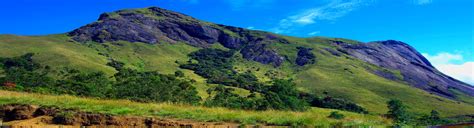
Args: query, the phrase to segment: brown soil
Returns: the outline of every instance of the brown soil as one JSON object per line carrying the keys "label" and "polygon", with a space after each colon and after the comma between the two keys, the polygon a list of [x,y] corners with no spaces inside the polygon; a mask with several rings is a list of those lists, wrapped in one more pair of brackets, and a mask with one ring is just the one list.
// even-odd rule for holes
{"label": "brown soil", "polygon": [[239,124],[233,123],[207,122],[199,122],[187,120],[183,120],[165,119],[153,117],[120,116],[83,112],[76,110],[67,110],[50,107],[43,107],[32,105],[26,105],[12,104],[10,105],[6,105],[0,106],[0,122],[3,118],[3,125],[14,127],[40,127],[44,128],[55,127],[53,128],[61,127],[68,128],[85,126],[92,127],[181,127],[204,128],[222,128],[239,127]]}

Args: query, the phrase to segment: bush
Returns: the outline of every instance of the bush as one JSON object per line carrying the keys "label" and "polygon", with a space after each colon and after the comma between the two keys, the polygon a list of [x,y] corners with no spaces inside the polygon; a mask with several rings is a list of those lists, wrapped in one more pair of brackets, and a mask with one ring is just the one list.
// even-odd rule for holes
{"label": "bush", "polygon": [[107,63],[107,65],[114,68],[119,71],[119,70],[124,69],[125,63],[118,61],[117,61],[113,59],[111,61]]}
{"label": "bush", "polygon": [[446,124],[450,122],[449,121],[445,119],[443,119],[439,116],[439,112],[438,112],[434,110],[432,110],[430,114],[431,115],[424,115],[417,119],[416,123],[417,125],[426,126],[430,126],[442,124]]}
{"label": "bush", "polygon": [[327,96],[321,99],[316,97],[311,100],[313,101],[310,101],[311,105],[312,106],[316,107],[329,108],[342,110],[360,113],[367,114],[368,114],[368,111],[364,108],[352,102],[337,98],[329,97],[331,96]]}
{"label": "bush", "polygon": [[398,100],[393,100],[393,99],[387,102],[389,110],[387,114],[390,118],[394,119],[396,125],[404,125],[408,124],[411,120],[411,116],[407,111],[407,106],[402,103],[402,101]]}
{"label": "bush", "polygon": [[333,112],[332,111],[328,117],[330,118],[337,119],[342,119],[346,117],[344,115],[339,113],[340,112],[334,111]]}
{"label": "bush", "polygon": [[267,91],[262,92],[265,98],[265,99],[268,103],[269,108],[276,109],[290,110],[299,111],[303,111],[309,108],[309,105],[305,100],[299,99],[299,93],[296,89],[295,84],[290,80],[286,80],[276,79],[278,80],[274,80],[272,85],[268,87]]}
{"label": "bush", "polygon": [[183,72],[178,70],[179,71],[176,71],[174,75],[176,76],[174,77],[184,77],[185,75]]}
{"label": "bush", "polygon": [[231,108],[240,109],[251,109],[256,108],[253,103],[252,105],[249,98],[251,97],[242,97],[232,92],[235,90],[231,88],[227,88],[221,85],[218,85],[217,87],[211,88],[207,90],[208,94],[211,95],[215,92],[214,96],[211,96],[211,98],[205,101],[204,105],[210,107],[215,106]]}

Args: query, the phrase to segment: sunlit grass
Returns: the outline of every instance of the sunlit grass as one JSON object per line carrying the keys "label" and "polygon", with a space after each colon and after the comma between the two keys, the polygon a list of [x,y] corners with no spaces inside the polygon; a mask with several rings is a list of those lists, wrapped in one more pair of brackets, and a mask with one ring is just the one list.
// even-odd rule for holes
{"label": "sunlit grass", "polygon": [[161,103],[157,104],[151,103],[139,103],[126,100],[107,100],[87,98],[83,98],[65,95],[56,96],[37,94],[6,91],[1,90],[0,93],[0,104],[31,104],[45,106],[54,106],[66,109],[77,109],[82,111],[118,115],[147,116],[154,116],[166,118],[189,119],[199,121],[226,122],[230,122],[246,124],[258,124],[281,125],[297,125],[320,126],[327,126],[339,123],[345,125],[370,126],[381,126],[390,124],[391,121],[376,115],[365,115],[354,113],[341,111],[347,118],[340,120],[331,119],[326,117],[333,111],[337,111],[331,109],[313,108],[305,112],[279,111],[272,110],[264,111],[233,110],[224,108],[212,108],[197,106],[182,105],[167,103]]}

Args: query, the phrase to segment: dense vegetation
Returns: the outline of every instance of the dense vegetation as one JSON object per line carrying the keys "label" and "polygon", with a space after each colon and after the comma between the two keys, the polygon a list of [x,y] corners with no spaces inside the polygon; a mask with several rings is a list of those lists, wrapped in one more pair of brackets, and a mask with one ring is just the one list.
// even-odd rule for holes
{"label": "dense vegetation", "polygon": [[393,119],[396,126],[412,125],[417,126],[431,126],[443,124],[448,124],[458,122],[447,119],[441,118],[439,114],[440,113],[435,110],[431,110],[430,115],[417,115],[413,113],[411,113],[407,111],[408,107],[402,101],[398,100],[391,100],[387,102],[387,106],[390,110],[386,113],[388,117]]}
{"label": "dense vegetation", "polygon": [[[13,83],[14,87],[3,86],[3,88],[12,89],[22,91],[46,93],[53,94],[66,94],[91,97],[105,98],[128,99],[143,102],[169,102],[193,104],[199,104],[201,100],[192,84],[192,80],[184,78],[184,73],[179,71],[169,75],[161,74],[155,71],[141,71],[125,68],[123,63],[112,59],[107,65],[115,68],[118,72],[110,79],[105,73],[99,72],[82,72],[78,70],[69,68],[64,68],[58,71],[53,71],[50,67],[41,65],[32,61],[33,54],[29,53],[19,57],[5,58],[0,59],[1,65],[5,75],[0,80],[5,85]],[[209,89],[208,90],[209,97],[202,103],[206,106],[216,106],[240,109],[257,110],[266,110],[268,109],[302,111],[306,110],[311,106],[338,109],[363,113],[368,113],[365,109],[350,102],[334,98],[322,98],[309,94],[302,93],[295,89],[295,85],[291,80],[275,79],[269,84],[259,82],[255,75],[249,72],[239,73],[233,70],[232,57],[235,51],[228,51],[213,49],[203,49],[189,55],[198,63],[191,63],[192,60],[187,64],[182,65],[182,67],[194,70],[201,76],[208,78],[208,82],[220,85]],[[250,90],[251,94],[247,96],[242,96],[234,93],[233,89],[225,86],[231,86]]]}
{"label": "dense vegetation", "polygon": [[234,108],[263,110],[270,109],[296,110],[298,111],[305,110],[311,106],[318,107],[339,109],[361,113],[368,113],[365,109],[351,102],[335,98],[325,97],[327,98],[321,98],[311,94],[307,94],[296,90],[295,85],[291,80],[273,79],[270,85],[258,81],[258,78],[253,74],[249,72],[239,73],[233,69],[233,65],[234,61],[233,57],[236,52],[232,50],[228,51],[217,49],[211,49],[202,49],[192,53],[189,55],[191,59],[185,64],[183,64],[179,67],[194,70],[196,74],[197,74],[207,78],[209,83],[217,84],[241,88],[249,90],[253,93],[246,97],[245,97],[232,93],[234,89],[221,86],[207,90],[210,95],[215,94],[205,104],[209,106],[221,106]]}
{"label": "dense vegetation", "polygon": [[[0,81],[3,85],[2,88],[7,89],[21,91],[55,94],[67,94],[80,96],[104,98],[127,99],[142,102],[168,102],[192,104],[200,104],[202,100],[197,94],[196,90],[192,85],[192,81],[184,77],[184,73],[180,71],[168,75],[153,71],[140,71],[124,68],[124,63],[113,60],[107,64],[118,71],[113,77],[109,77],[101,72],[82,72],[78,70],[69,68],[64,68],[58,71],[52,69],[48,66],[43,66],[33,61],[33,54],[29,53],[19,57],[5,58],[0,58],[0,65],[3,73],[0,77]],[[258,110],[269,110],[267,109],[302,111],[306,110],[312,106],[317,107],[337,109],[362,113],[368,113],[365,109],[351,102],[344,100],[327,96],[321,97],[311,94],[301,92],[296,89],[293,80],[274,79],[270,84],[259,82],[252,73],[247,72],[243,73],[239,73],[233,70],[232,65],[232,57],[233,51],[228,51],[213,49],[204,49],[191,54],[192,60],[187,64],[182,65],[182,67],[191,69],[208,78],[216,78],[209,82],[219,85],[208,89],[209,97],[203,101],[203,105],[210,107],[216,106],[239,109]],[[397,126],[410,125],[415,125],[422,126],[444,124],[454,122],[447,119],[441,118],[438,112],[434,110],[428,115],[417,115],[407,111],[408,107],[399,100],[392,100],[387,103],[388,111],[387,116],[393,119]],[[226,86],[236,87],[251,90],[250,96],[243,96],[235,93],[234,89]],[[327,117],[337,119],[341,119],[345,116],[337,112],[333,112]],[[208,65],[215,66],[219,68],[212,68]],[[199,52],[212,53],[210,54],[204,54]],[[219,78],[215,75],[222,76],[226,76]],[[210,72],[216,74],[210,76]]]}
{"label": "dense vegetation", "polygon": [[122,68],[123,64],[113,61],[109,64],[117,68],[118,72],[114,75],[115,81],[107,77],[104,73],[100,72],[85,73],[75,69],[65,68],[59,71],[55,77],[49,67],[43,67],[37,63],[33,62],[32,58],[33,54],[29,53],[19,57],[7,58],[1,58],[2,67],[5,72],[5,76],[0,78],[0,82],[5,85],[9,83],[14,85],[9,87],[5,86],[2,88],[12,89],[22,91],[56,94],[67,94],[81,96],[108,98],[127,99],[144,102],[170,102],[196,104],[200,102],[201,98],[197,96],[197,92],[189,80],[176,78],[174,74],[170,75],[161,74],[157,72],[140,72],[135,70]]}

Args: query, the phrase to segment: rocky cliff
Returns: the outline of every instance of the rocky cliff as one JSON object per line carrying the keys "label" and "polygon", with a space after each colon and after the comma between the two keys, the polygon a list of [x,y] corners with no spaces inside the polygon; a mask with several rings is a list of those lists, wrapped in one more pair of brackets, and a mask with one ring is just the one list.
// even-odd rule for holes
{"label": "rocky cliff", "polygon": [[[367,43],[356,44],[352,45],[348,44],[339,44],[340,48],[346,53],[356,58],[381,67],[400,71],[404,81],[415,87],[449,98],[455,98],[455,94],[449,89],[453,89],[461,91],[469,95],[474,96],[474,87],[455,79],[440,72],[434,67],[432,66],[430,62],[412,47],[405,43],[398,41],[388,40],[386,41],[382,41]],[[389,79],[393,79],[393,77],[382,74],[378,74],[381,76]]]}

